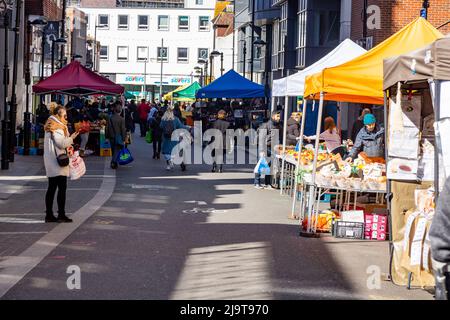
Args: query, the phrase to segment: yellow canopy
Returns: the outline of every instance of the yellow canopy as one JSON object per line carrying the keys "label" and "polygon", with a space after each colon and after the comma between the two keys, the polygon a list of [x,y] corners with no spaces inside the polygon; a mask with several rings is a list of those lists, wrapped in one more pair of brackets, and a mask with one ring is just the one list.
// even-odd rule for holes
{"label": "yellow canopy", "polygon": [[304,96],[310,98],[319,99],[321,91],[324,93],[324,100],[374,104],[383,104],[383,59],[407,53],[427,45],[444,36],[424,18],[417,18],[399,31],[366,53],[350,61],[338,66],[325,69],[320,72],[307,77],[305,83],[305,91]]}
{"label": "yellow canopy", "polygon": [[165,100],[169,100],[171,101],[173,97],[173,93],[176,92],[180,91],[184,89],[190,85],[191,84],[186,84],[181,86],[180,86],[174,90],[164,95],[163,98]]}

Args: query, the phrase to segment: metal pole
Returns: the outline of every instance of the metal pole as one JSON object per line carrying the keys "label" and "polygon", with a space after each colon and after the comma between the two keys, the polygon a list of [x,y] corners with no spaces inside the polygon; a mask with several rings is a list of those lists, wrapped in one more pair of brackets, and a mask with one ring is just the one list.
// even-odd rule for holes
{"label": "metal pole", "polygon": [[146,78],[146,72],[147,58],[144,63],[144,91],[145,99],[147,99],[147,89],[146,85],[147,87]]}
{"label": "metal pole", "polygon": [[11,108],[10,114],[11,124],[10,142],[9,149],[9,161],[14,162],[15,149],[16,143],[16,126],[17,104],[17,98],[16,94],[18,67],[18,57],[20,22],[21,12],[22,0],[16,0],[16,17],[15,26],[13,30],[15,34],[14,37],[14,43],[13,66],[13,78],[12,85]]}
{"label": "metal pole", "polygon": [[[297,162],[295,173],[296,177],[298,173],[298,172],[300,168],[300,163],[301,155],[303,144],[303,139],[305,123],[306,110],[307,100],[303,99],[302,117],[301,124],[300,133],[299,148]],[[294,195],[292,205],[291,214],[291,218],[295,217],[295,210],[297,199],[298,185],[299,184],[295,183],[294,190]],[[300,223],[302,222],[300,218]],[[302,194],[303,198],[304,194]]]}
{"label": "metal pole", "polygon": [[5,33],[4,40],[4,67],[3,71],[4,99],[4,114],[2,124],[2,149],[1,170],[9,170],[9,164],[8,153],[9,147],[8,145],[9,141],[8,136],[9,132],[9,128],[8,113],[9,115],[7,96],[8,98],[9,76],[9,64],[8,66],[9,58],[9,54],[8,50],[9,42],[8,36],[9,18],[8,14],[4,14],[4,27]]}
{"label": "metal pole", "polygon": [[252,0],[252,12],[251,19],[252,17],[251,26],[251,50],[250,69],[250,80],[253,81],[253,74],[254,66],[253,62],[254,56],[254,44],[253,46],[254,38],[254,31],[255,13],[255,0]]}
{"label": "metal pole", "polygon": [[44,78],[44,74],[45,56],[45,43],[46,39],[45,34],[45,26],[42,30],[42,35],[41,52],[41,75],[40,80],[42,81]]}
{"label": "metal pole", "polygon": [[232,20],[233,26],[233,35],[232,42],[233,40],[232,55],[232,69],[235,69],[235,30],[235,3],[233,0],[233,16]]}
{"label": "metal pole", "polygon": [[96,71],[97,71],[96,63],[97,43],[97,30],[98,26],[96,22],[95,26],[94,35],[94,39],[93,56],[93,70]]}
{"label": "metal pole", "polygon": [[54,65],[55,59],[54,54],[55,56],[55,51],[54,46],[55,42],[56,41],[52,40],[51,49],[51,73],[53,76],[54,72]]}
{"label": "metal pole", "polygon": [[211,84],[213,72],[213,57],[214,56],[210,55],[210,77],[208,78],[211,80],[209,80]]}
{"label": "metal pole", "polygon": [[208,62],[206,59],[205,68],[205,85],[209,84],[208,79]]}
{"label": "metal pole", "polygon": [[221,76],[223,76],[223,71],[224,71],[223,67],[223,63],[224,59],[223,56],[223,52],[221,52]]}
{"label": "metal pole", "polygon": [[289,97],[285,95],[284,117],[283,118],[283,135],[282,160],[282,164],[280,182],[280,194],[284,194],[283,193],[284,176],[285,168],[284,170],[285,162],[285,161],[286,139],[287,126],[288,114],[288,107]]}
{"label": "metal pole", "polygon": [[161,47],[160,54],[161,64],[160,81],[160,96],[159,98],[161,102],[162,100],[162,90],[163,80],[162,82],[163,76],[163,58],[162,56],[164,44],[163,39],[162,37],[161,42]]}
{"label": "metal pole", "polygon": [[[61,34],[60,38],[65,38],[65,28],[66,10],[66,0],[62,0],[62,11],[61,30]],[[64,43],[59,47],[60,49],[60,66],[62,69],[65,53],[65,47]]]}
{"label": "metal pole", "polygon": [[31,130],[31,125],[29,107],[30,102],[29,95],[29,87],[31,83],[30,64],[29,58],[30,54],[30,43],[31,29],[31,25],[27,19],[27,23],[25,35],[25,44],[26,42],[25,49],[26,50],[25,57],[25,69],[26,67],[25,73],[26,95],[26,108],[24,114],[24,150],[23,155],[29,155],[30,144]]}
{"label": "metal pole", "polygon": [[246,42],[244,39],[243,54],[243,75],[244,79],[246,77],[245,73],[246,65]]}
{"label": "metal pole", "polygon": [[315,173],[317,167],[317,163],[319,144],[319,138],[321,129],[322,119],[323,110],[324,98],[324,93],[320,91],[320,97],[318,114],[316,131],[315,142],[315,151],[313,163],[312,178],[312,182],[313,186],[315,183],[315,178],[316,174]]}

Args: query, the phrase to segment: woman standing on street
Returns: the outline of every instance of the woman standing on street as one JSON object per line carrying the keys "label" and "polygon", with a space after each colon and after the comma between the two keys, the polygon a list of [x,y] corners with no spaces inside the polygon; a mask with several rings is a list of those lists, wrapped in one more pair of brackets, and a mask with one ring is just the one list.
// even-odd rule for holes
{"label": "woman standing on street", "polygon": [[[57,106],[54,111],[54,115],[50,116],[46,123],[44,128],[45,132],[44,145],[44,163],[49,183],[45,198],[46,206],[46,213],[45,222],[73,222],[65,215],[65,210],[67,183],[67,178],[69,175],[69,166],[60,166],[57,160],[58,156],[66,153],[70,156],[73,152],[72,142],[78,135],[78,131],[69,136],[67,124],[67,112],[65,108],[61,106]],[[58,217],[56,218],[53,213],[53,204],[55,193],[58,188],[57,202],[58,206]]]}
{"label": "woman standing on street", "polygon": [[[173,148],[175,148],[179,141],[171,141],[172,134],[175,130],[180,129],[188,129],[181,123],[180,119],[175,116],[173,111],[173,107],[169,106],[163,116],[161,120],[160,126],[162,130],[162,153],[167,164],[166,170],[170,170],[173,168],[172,153]],[[183,172],[187,169],[183,161],[180,166]]]}
{"label": "woman standing on street", "polygon": [[154,117],[151,122],[150,126],[152,131],[153,147],[153,159],[160,159],[161,150],[162,136],[163,132],[162,131],[161,125],[162,117],[163,115],[161,111],[157,111]]}

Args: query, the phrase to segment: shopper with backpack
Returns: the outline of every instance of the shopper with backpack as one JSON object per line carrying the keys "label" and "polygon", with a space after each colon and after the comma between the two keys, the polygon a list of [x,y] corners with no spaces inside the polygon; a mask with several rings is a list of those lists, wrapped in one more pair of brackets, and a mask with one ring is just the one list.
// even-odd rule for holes
{"label": "shopper with backpack", "polygon": [[[173,167],[172,155],[172,151],[178,143],[178,141],[173,141],[171,140],[173,132],[178,129],[188,129],[181,122],[179,118],[174,115],[173,107],[169,105],[161,120],[160,126],[162,130],[162,153],[167,164],[166,170],[171,170]],[[186,167],[184,163],[182,163],[181,166],[182,171],[186,171]]]}

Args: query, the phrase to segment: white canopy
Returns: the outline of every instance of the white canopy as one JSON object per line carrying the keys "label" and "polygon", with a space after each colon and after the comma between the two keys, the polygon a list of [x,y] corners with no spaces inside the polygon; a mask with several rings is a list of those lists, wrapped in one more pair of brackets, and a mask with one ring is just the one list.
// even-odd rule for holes
{"label": "white canopy", "polygon": [[334,49],[318,61],[305,69],[287,77],[279,79],[273,81],[272,90],[272,96],[303,96],[305,80],[306,76],[314,74],[321,71],[326,68],[334,67],[349,61],[365,53],[367,51],[349,39],[347,39],[342,42]]}

